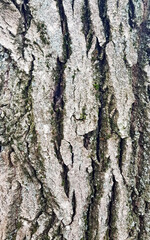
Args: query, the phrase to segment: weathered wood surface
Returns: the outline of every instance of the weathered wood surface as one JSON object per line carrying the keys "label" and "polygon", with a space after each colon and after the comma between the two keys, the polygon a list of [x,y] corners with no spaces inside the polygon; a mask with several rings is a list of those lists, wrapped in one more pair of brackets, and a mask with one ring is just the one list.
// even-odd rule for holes
{"label": "weathered wood surface", "polygon": [[150,240],[150,191],[149,187],[150,129],[150,82],[148,37],[149,31],[148,18],[149,4],[148,0],[29,0],[0,0],[0,151],[0,240],[7,240],[128,240]]}

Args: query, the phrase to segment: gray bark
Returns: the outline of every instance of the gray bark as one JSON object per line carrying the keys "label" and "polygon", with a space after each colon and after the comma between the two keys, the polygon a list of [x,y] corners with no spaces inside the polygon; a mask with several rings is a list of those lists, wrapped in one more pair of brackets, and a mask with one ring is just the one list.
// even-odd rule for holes
{"label": "gray bark", "polygon": [[148,0],[30,0],[0,0],[0,7],[0,172],[0,240],[7,240],[134,240],[150,240],[150,197],[149,182],[150,116],[150,81],[148,37],[149,31],[148,18],[149,4]]}

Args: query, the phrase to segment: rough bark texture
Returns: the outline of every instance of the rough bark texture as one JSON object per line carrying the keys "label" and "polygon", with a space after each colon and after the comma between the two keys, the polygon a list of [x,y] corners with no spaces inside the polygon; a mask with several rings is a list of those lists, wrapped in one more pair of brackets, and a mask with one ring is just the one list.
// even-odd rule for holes
{"label": "rough bark texture", "polygon": [[150,77],[148,57],[149,52],[148,45],[149,24],[148,20],[149,0],[19,0],[0,0],[0,135],[0,240],[7,240],[134,240],[150,240],[150,192],[149,185],[150,115]]}

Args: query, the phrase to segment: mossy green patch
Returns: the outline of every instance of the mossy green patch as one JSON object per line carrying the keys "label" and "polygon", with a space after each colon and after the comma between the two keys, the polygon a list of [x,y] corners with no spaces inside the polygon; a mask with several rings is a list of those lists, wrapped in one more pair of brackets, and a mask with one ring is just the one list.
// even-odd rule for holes
{"label": "mossy green patch", "polygon": [[86,121],[86,114],[87,116],[86,111],[86,107],[85,105],[82,109],[82,113],[80,115],[80,120],[84,121],[85,119]]}
{"label": "mossy green patch", "polygon": [[33,236],[34,232],[35,234],[39,226],[38,222],[36,222],[32,225],[31,230]]}
{"label": "mossy green patch", "polygon": [[43,44],[46,45],[46,44],[49,45],[50,41],[49,43],[49,39],[47,33],[47,29],[44,23],[42,22],[38,22],[37,25],[37,32],[41,33],[40,34],[40,38]]}
{"label": "mossy green patch", "polygon": [[16,227],[18,231],[22,226],[23,225],[22,221],[19,221],[16,223]]}

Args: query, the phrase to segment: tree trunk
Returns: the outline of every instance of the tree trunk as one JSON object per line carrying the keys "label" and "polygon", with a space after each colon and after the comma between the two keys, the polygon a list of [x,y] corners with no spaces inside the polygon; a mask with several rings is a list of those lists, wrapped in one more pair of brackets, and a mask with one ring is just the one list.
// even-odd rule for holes
{"label": "tree trunk", "polygon": [[150,197],[148,172],[149,168],[150,132],[150,74],[148,66],[148,35],[149,31],[148,20],[148,0],[13,0],[0,0],[0,7],[0,108],[0,240],[128,240],[150,240]]}

